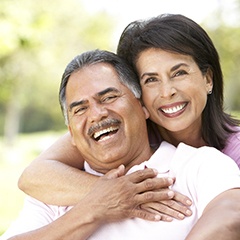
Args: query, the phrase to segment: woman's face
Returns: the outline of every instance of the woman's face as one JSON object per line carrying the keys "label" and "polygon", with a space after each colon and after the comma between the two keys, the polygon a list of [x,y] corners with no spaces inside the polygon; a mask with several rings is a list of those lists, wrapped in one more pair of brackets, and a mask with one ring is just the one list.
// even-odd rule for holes
{"label": "woman's face", "polygon": [[181,131],[194,132],[201,130],[201,118],[202,112],[206,105],[208,92],[212,89],[212,77],[209,70],[204,76],[191,56],[168,52],[161,49],[151,48],[142,52],[137,60],[136,65],[143,94],[143,101],[150,114],[150,119],[168,131],[175,132]]}

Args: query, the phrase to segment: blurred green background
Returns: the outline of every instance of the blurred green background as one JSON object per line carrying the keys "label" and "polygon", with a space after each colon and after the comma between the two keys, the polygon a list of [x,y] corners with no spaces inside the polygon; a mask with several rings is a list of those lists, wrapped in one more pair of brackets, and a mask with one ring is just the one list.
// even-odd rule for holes
{"label": "blurred green background", "polygon": [[[45,149],[66,131],[58,102],[58,89],[62,73],[67,63],[76,55],[84,51],[97,48],[115,51],[118,39],[123,28],[122,26],[116,38],[116,32],[126,12],[121,12],[122,19],[106,11],[90,11],[84,8],[83,1],[79,0],[36,1],[28,0],[0,0],[0,7],[0,235],[17,215],[22,206],[24,195],[17,187],[17,181],[22,171],[39,153]],[[240,63],[240,18],[240,0],[232,0],[229,8],[219,2],[219,6],[200,22],[212,38],[219,52],[225,80],[225,109],[236,116],[240,117],[240,76],[238,70]],[[115,10],[119,5],[127,2],[116,1]],[[158,0],[159,6],[165,2]]]}

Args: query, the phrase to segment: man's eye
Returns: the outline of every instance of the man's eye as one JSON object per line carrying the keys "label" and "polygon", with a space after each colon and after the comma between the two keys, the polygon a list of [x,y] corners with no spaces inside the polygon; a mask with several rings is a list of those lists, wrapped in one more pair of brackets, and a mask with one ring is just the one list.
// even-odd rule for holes
{"label": "man's eye", "polygon": [[116,95],[113,95],[105,97],[102,99],[102,102],[110,102],[117,98],[117,96]]}
{"label": "man's eye", "polygon": [[181,76],[186,74],[188,73],[184,70],[180,70],[176,72],[173,77],[176,77]]}
{"label": "man's eye", "polygon": [[74,111],[74,115],[79,115],[85,112],[87,108],[88,107],[83,107],[79,108],[76,108]]}

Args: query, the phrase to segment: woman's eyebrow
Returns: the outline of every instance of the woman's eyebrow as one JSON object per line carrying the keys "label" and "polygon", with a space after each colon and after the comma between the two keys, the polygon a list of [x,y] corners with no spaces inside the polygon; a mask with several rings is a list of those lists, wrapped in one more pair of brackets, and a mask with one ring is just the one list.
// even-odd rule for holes
{"label": "woman's eyebrow", "polygon": [[159,74],[156,72],[145,72],[147,73],[143,73],[140,77],[140,79],[144,78],[144,76],[155,76]]}
{"label": "woman's eyebrow", "polygon": [[171,71],[175,71],[176,70],[180,67],[182,66],[189,67],[189,65],[185,63],[180,63],[176,65],[174,65],[171,69]]}

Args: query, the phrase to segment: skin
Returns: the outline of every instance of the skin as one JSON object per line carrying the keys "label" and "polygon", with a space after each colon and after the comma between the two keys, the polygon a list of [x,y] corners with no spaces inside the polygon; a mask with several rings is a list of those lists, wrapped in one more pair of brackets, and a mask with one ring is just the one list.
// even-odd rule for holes
{"label": "skin", "polygon": [[[128,103],[132,96],[130,92],[114,78],[114,74],[110,70],[111,83],[105,84],[108,80],[105,78],[101,78],[101,73],[106,75],[106,65],[102,64],[97,64],[100,65],[99,72],[92,65],[88,71],[85,69],[73,74],[68,87],[67,101],[69,113],[69,128],[71,132],[73,142],[79,149],[83,143],[86,148],[84,153],[83,153],[89,163],[95,170],[100,169],[104,172],[104,166],[111,164],[113,167],[118,164],[120,158],[125,164],[127,169],[134,164],[139,163],[145,160],[150,156],[152,152],[148,144],[146,128],[144,131],[144,120],[147,115],[138,101],[133,104],[129,104],[124,107],[124,103]],[[103,224],[108,222],[117,221],[125,217],[134,217],[132,210],[127,203],[130,198],[141,198],[136,201],[136,205],[148,198],[156,201],[156,197],[151,190],[154,186],[148,182],[142,182],[146,175],[153,176],[157,173],[151,169],[147,169],[137,172],[138,178],[131,176],[133,182],[138,182],[138,192],[141,193],[144,186],[148,186],[148,193],[138,195],[134,196],[126,194],[124,186],[118,183],[123,182],[127,179],[122,175],[126,172],[122,164],[117,170],[113,170],[99,179],[97,183],[90,193],[84,198],[71,210],[60,218],[48,225],[37,230],[16,236],[11,239],[86,239]],[[214,238],[219,239],[227,239],[226,236],[233,240],[238,239],[237,232],[232,233],[233,220],[232,215],[228,212],[235,212],[230,199],[240,198],[240,190],[233,189],[224,192],[211,201],[205,209],[200,219],[195,226],[186,239],[191,240],[209,240]],[[94,140],[91,135],[87,134],[91,127],[113,117],[121,121],[117,124],[118,130],[107,136],[102,136],[99,141]],[[142,114],[142,119],[138,118],[135,119],[138,126],[143,126],[140,132],[145,138],[138,140],[138,144],[145,143],[144,147],[139,144],[133,156],[133,161],[129,161],[128,154],[133,154],[129,150],[131,147],[124,143],[120,147],[116,138],[117,137],[124,141],[127,135],[131,138],[125,142],[128,143],[136,139],[130,134],[139,132],[132,120],[134,113]],[[116,159],[111,154],[97,162],[95,153],[92,153],[92,149],[99,150],[100,157],[106,150],[115,151]],[[92,87],[95,91],[87,90],[88,85],[79,80],[81,75],[85,79],[92,74],[95,76]],[[121,201],[117,198],[120,191],[125,201]],[[109,92],[109,87],[116,90]],[[108,125],[100,129],[102,130],[108,128]],[[94,133],[96,133],[100,130],[95,128]],[[99,85],[98,77],[102,80]],[[155,217],[151,220],[160,220]],[[207,229],[204,223],[209,224]],[[119,214],[119,211],[124,212],[124,214]],[[77,138],[85,138],[85,140],[81,139],[77,140]],[[136,186],[132,185],[134,191]],[[133,115],[128,115],[130,111]],[[70,107],[74,104],[74,108]],[[120,152],[118,148],[122,148]],[[215,221],[217,216],[218,221]],[[117,193],[112,195],[113,192]]]}
{"label": "skin", "polygon": [[206,145],[201,136],[201,115],[206,105],[208,92],[212,89],[213,86],[211,73],[209,70],[204,76],[191,56],[168,52],[161,49],[150,48],[144,51],[139,56],[136,65],[143,93],[143,101],[150,114],[150,119],[157,124],[160,132],[164,139],[176,146],[181,142],[188,144],[195,147],[200,147]]}
{"label": "skin", "polygon": [[[67,86],[67,91],[66,98],[68,103],[69,129],[72,136],[72,142],[82,154],[85,160],[87,159],[92,168],[99,172],[105,173],[110,170],[124,164],[127,170],[134,165],[138,164],[143,159],[147,159],[152,155],[152,151],[149,147],[147,139],[146,120],[149,115],[147,111],[135,97],[131,91],[120,82],[113,68],[104,64],[95,64],[92,66],[83,68],[70,76]],[[108,134],[101,135],[102,131],[107,131]],[[97,81],[90,81],[93,77]],[[82,78],[86,81],[77,81]],[[140,138],[138,132],[142,133]],[[141,150],[138,146],[142,146]],[[97,139],[98,134],[100,135]]]}
{"label": "skin", "polygon": [[[148,178],[155,177],[158,173],[150,169],[146,169],[127,176],[133,183],[137,183],[137,185],[132,184],[132,191],[129,192],[125,187],[126,176],[124,174],[129,168],[146,160],[151,156],[153,152],[149,144],[145,118],[148,118],[148,113],[139,101],[127,87],[120,83],[117,75],[112,66],[103,63],[100,63],[83,68],[72,74],[69,79],[66,90],[66,103],[68,111],[68,121],[73,143],[78,149],[82,151],[84,157],[92,168],[97,171],[104,173],[109,170],[109,164],[112,168],[116,168],[122,162],[126,167],[122,165],[116,170],[111,171],[99,179],[92,191],[71,210],[60,218],[48,225],[39,229],[13,237],[12,239],[24,239],[45,238],[51,236],[51,239],[85,239],[100,226],[108,222],[118,221],[125,218],[130,218],[136,216],[143,218],[147,218],[143,213],[139,207],[139,203],[143,203],[147,200],[156,201],[161,197],[161,193],[151,191],[159,181],[150,182]],[[148,219],[154,221],[160,220],[160,215],[152,215]],[[136,203],[134,209],[129,205],[128,201]],[[112,124],[110,120],[117,120]],[[134,195],[132,193],[137,191],[139,193]],[[141,137],[135,137],[140,133]],[[144,193],[145,189],[149,190]],[[161,181],[165,181],[164,177]]]}

